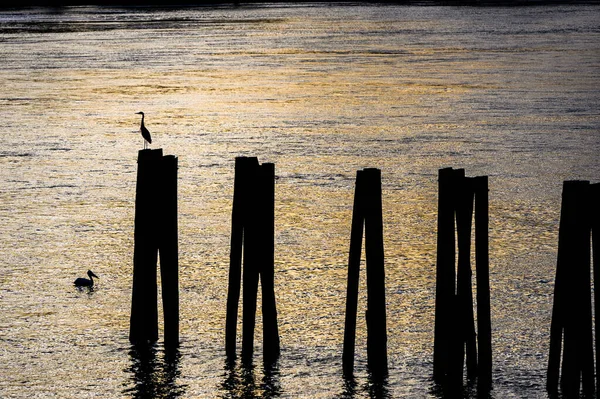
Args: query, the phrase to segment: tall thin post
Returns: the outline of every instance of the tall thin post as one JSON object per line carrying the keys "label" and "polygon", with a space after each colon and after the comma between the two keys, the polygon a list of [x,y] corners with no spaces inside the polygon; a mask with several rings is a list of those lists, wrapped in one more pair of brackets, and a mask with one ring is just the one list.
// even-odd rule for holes
{"label": "tall thin post", "polygon": [[560,364],[562,348],[564,321],[566,312],[564,296],[567,290],[566,284],[567,270],[565,270],[564,251],[568,237],[568,230],[567,225],[570,220],[569,214],[572,208],[570,204],[571,198],[571,194],[568,188],[567,182],[564,181],[561,204],[560,221],[558,239],[558,245],[557,264],[554,289],[552,314],[550,330],[550,340],[548,364],[547,375],[547,391],[553,395],[558,392],[558,385],[560,373]]}
{"label": "tall thin post", "polygon": [[458,328],[461,336],[460,343],[460,365],[464,364],[464,355],[466,350],[467,377],[472,378],[477,375],[477,356],[475,327],[474,322],[472,288],[472,273],[470,260],[471,250],[471,231],[473,212],[473,198],[472,180],[464,176],[463,170],[456,179],[457,186],[459,190],[457,194],[456,215],[458,250],[457,278],[458,320]]}
{"label": "tall thin post", "polygon": [[[565,181],[563,187],[555,288],[551,328],[550,348],[547,377],[547,389],[552,395],[557,393],[559,374],[561,392],[567,397],[578,396],[582,385],[584,395],[591,395],[595,390],[591,302],[590,259],[590,233],[592,228],[591,217],[589,210],[589,197],[590,187],[588,181]],[[560,366],[561,348],[562,348],[562,367]]]}
{"label": "tall thin post", "polygon": [[244,205],[244,200],[246,189],[248,182],[248,170],[254,163],[253,158],[237,157],[235,161],[234,191],[233,195],[232,218],[229,277],[227,304],[226,327],[225,342],[226,340],[226,354],[228,358],[233,359],[236,355],[237,318],[241,287],[242,271],[242,254],[245,218]]}
{"label": "tall thin post", "polygon": [[[467,375],[469,379],[478,378],[478,391],[485,393],[491,386],[491,331],[489,281],[488,209],[487,176],[472,178],[465,177],[464,169],[439,169],[438,230],[436,279],[436,297],[434,351],[434,378],[450,395],[458,395],[463,383],[463,368],[466,360]],[[472,287],[471,242],[473,215],[475,209],[475,248],[477,272],[477,302],[479,339],[476,333]]]}
{"label": "tall thin post", "polygon": [[129,339],[134,344],[146,344],[158,341],[157,283],[157,269],[158,241],[155,232],[157,220],[152,216],[156,209],[159,188],[160,174],[160,166],[162,159],[162,149],[155,150],[140,150],[138,156],[138,166],[136,194],[134,240],[133,275],[132,301]]}
{"label": "tall thin post", "polygon": [[434,379],[439,382],[443,382],[449,366],[448,354],[451,340],[449,333],[449,318],[452,300],[455,292],[455,229],[453,192],[454,172],[452,168],[439,169],[437,241],[436,284],[434,345],[434,361],[433,369]]}
{"label": "tall thin post", "polygon": [[477,293],[478,364],[478,390],[483,391],[487,390],[491,387],[492,373],[491,317],[489,273],[489,233],[488,176],[480,176],[474,178],[475,202],[475,250]]}
{"label": "tall thin post", "polygon": [[[584,275],[586,268],[589,275],[589,235],[585,241],[585,228],[582,224],[582,209],[588,182],[578,181],[566,181],[564,184],[563,199],[566,203],[567,211],[565,227],[565,239],[558,251],[559,260],[568,271],[562,275],[565,280],[565,292],[563,298],[565,306],[563,330],[564,344],[560,385],[562,393],[568,397],[574,397],[579,394],[582,374],[590,374],[583,369],[581,352],[586,345],[585,336],[582,330],[583,326],[582,318],[586,317],[583,304],[584,298],[580,290],[585,291],[585,279]],[[583,380],[588,383],[589,377]],[[563,227],[561,214],[561,228]],[[588,295],[588,302],[592,296]],[[587,256],[587,265],[584,263]],[[589,353],[593,356],[593,350]],[[584,385],[584,391],[588,388]]]}
{"label": "tall thin post", "polygon": [[[465,169],[454,169],[448,178],[451,189],[448,200],[452,209],[453,226],[451,255],[452,263],[448,262],[447,267],[449,267],[446,278],[452,278],[451,284],[448,284],[448,288],[452,287],[452,291],[448,294],[445,319],[444,329],[447,335],[446,339],[448,344],[447,353],[447,362],[446,366],[444,384],[449,393],[456,394],[462,386],[466,336],[468,329],[466,325],[468,319],[467,315],[468,309],[466,290],[470,289],[470,282],[465,285],[465,279],[470,280],[470,268],[468,264],[465,265],[465,254],[469,252],[465,249],[465,245],[470,246],[465,239],[465,208],[464,201],[466,184]],[[456,253],[458,247],[458,258]]]}
{"label": "tall thin post", "polygon": [[256,321],[257,294],[259,278],[260,250],[260,245],[261,241],[259,224],[261,221],[261,216],[259,210],[259,199],[255,194],[259,187],[257,177],[259,166],[257,158],[250,158],[247,163],[247,179],[243,196],[244,227],[243,264],[242,274],[243,284],[242,335],[242,361],[249,364],[252,360],[254,348],[254,332]]}
{"label": "tall thin post", "polygon": [[590,184],[590,197],[589,204],[591,216],[592,243],[593,259],[594,298],[595,332],[596,364],[596,396],[600,395],[600,374],[599,370],[600,366],[600,316],[598,312],[600,312],[600,225],[600,183]]}
{"label": "tall thin post", "polygon": [[260,276],[262,292],[263,336],[263,347],[264,359],[266,363],[272,363],[278,358],[280,350],[280,344],[277,320],[276,302],[274,288],[274,254],[275,222],[274,208],[275,198],[275,165],[272,163],[265,163],[260,166],[259,172],[261,199],[260,207],[263,219],[259,225],[261,230],[260,235],[263,239],[261,247]]}
{"label": "tall thin post", "polygon": [[159,194],[162,207],[160,218],[159,234],[159,247],[162,292],[164,321],[164,337],[165,345],[169,347],[177,347],[179,343],[179,297],[178,274],[178,234],[177,211],[177,158],[171,155],[163,157],[161,170],[162,188]]}
{"label": "tall thin post", "polygon": [[595,390],[594,364],[592,322],[591,285],[590,265],[591,237],[590,188],[589,182],[585,182],[581,187],[579,203],[577,210],[577,237],[574,260],[578,266],[574,269],[575,279],[575,285],[576,305],[574,314],[576,318],[574,322],[577,340],[577,362],[581,375],[581,382],[584,395],[591,396]]}
{"label": "tall thin post", "polygon": [[358,171],[357,175],[352,222],[349,258],[346,310],[343,356],[343,369],[345,377],[351,377],[353,373],[356,321],[362,240],[364,225],[367,278],[367,312],[366,316],[367,332],[367,346],[368,368],[374,378],[379,380],[387,375],[387,343],[384,260],[382,210],[381,172],[379,169],[370,168]]}
{"label": "tall thin post", "polygon": [[260,279],[262,290],[263,335],[264,360],[267,365],[275,362],[279,355],[280,348],[274,287],[274,231],[275,169],[274,164],[266,163],[260,166],[257,158],[237,157],[236,163],[232,217],[232,229],[226,327],[226,352],[229,360],[235,359],[235,353],[238,306],[242,279],[243,281],[242,337],[242,362],[248,364],[252,362],[254,347],[254,334],[257,304],[258,284]]}
{"label": "tall thin post", "polygon": [[364,171],[357,171],[351,231],[349,257],[345,323],[343,353],[343,371],[345,375],[349,377],[353,375],[353,371],[355,348],[355,338],[357,311],[360,267],[360,261],[362,249],[362,243],[364,219],[363,200]]}
{"label": "tall thin post", "polygon": [[365,229],[365,243],[367,278],[367,349],[369,369],[373,376],[378,379],[387,375],[387,345],[385,287],[384,255],[383,232],[382,203],[381,170],[372,168],[364,170],[366,184]]}

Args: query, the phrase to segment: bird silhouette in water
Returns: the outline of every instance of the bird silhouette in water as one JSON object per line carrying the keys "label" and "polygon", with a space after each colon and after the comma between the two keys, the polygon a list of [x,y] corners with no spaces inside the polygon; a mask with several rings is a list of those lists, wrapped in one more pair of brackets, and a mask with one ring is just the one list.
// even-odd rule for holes
{"label": "bird silhouette in water", "polygon": [[91,270],[88,270],[87,274],[89,277],[89,279],[83,278],[78,278],[74,281],[74,285],[78,287],[93,287],[94,283],[93,277],[94,278],[99,278],[98,276],[94,274]]}
{"label": "bird silhouette in water", "polygon": [[151,136],[150,133],[144,124],[144,112],[138,112],[135,114],[141,114],[142,116],[140,130],[142,136],[144,140],[144,149],[148,148],[147,147],[147,144],[151,144],[152,142]]}

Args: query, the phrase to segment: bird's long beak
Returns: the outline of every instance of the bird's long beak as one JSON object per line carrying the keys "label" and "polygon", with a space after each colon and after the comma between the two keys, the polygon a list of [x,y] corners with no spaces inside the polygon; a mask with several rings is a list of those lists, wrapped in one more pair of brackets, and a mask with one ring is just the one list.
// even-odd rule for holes
{"label": "bird's long beak", "polygon": [[90,275],[96,278],[100,278],[92,272],[91,271]]}
{"label": "bird's long beak", "polygon": [[137,112],[134,114],[142,114],[142,112]]}

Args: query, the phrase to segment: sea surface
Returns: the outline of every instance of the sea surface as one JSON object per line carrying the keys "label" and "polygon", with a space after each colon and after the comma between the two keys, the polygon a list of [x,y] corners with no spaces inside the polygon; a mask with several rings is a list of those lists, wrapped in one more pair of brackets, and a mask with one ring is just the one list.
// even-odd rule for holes
{"label": "sea surface", "polygon": [[[600,6],[472,7],[402,6],[320,3],[190,7],[180,9],[80,7],[5,9],[0,11],[0,398],[433,398],[441,395],[432,380],[438,168],[465,168],[467,176],[489,175],[491,292],[493,349],[493,398],[544,398],[562,185],[564,179],[600,180]],[[253,367],[225,364],[224,339],[234,163],[236,156],[253,156],[276,165],[276,210],[275,287],[282,352],[275,368],[263,368],[259,310]],[[143,147],[137,111],[144,111],[153,140],[151,147],[179,157],[180,351],[166,354],[161,339],[149,354],[134,350],[128,340],[131,295],[137,151]],[[362,268],[354,381],[343,379],[341,365],[349,241],[356,170],[367,167],[382,169],[389,375],[385,384],[374,384],[366,370],[366,286]],[[75,288],[72,281],[90,269],[100,277],[93,290]]]}

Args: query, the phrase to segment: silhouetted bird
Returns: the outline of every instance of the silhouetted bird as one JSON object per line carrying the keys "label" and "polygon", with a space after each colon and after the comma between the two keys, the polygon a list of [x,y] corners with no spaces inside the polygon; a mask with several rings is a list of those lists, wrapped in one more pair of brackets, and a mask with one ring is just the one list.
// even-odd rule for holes
{"label": "silhouetted bird", "polygon": [[138,112],[135,114],[141,114],[142,116],[140,131],[142,136],[144,139],[144,149],[148,148],[147,147],[146,142],[151,145],[152,141],[151,136],[149,131],[148,130],[144,125],[144,112]]}
{"label": "silhouetted bird", "polygon": [[74,281],[74,285],[80,287],[92,287],[94,284],[93,278],[99,278],[98,276],[94,274],[91,270],[88,270],[87,274],[89,277],[89,279],[83,278],[78,278]]}

